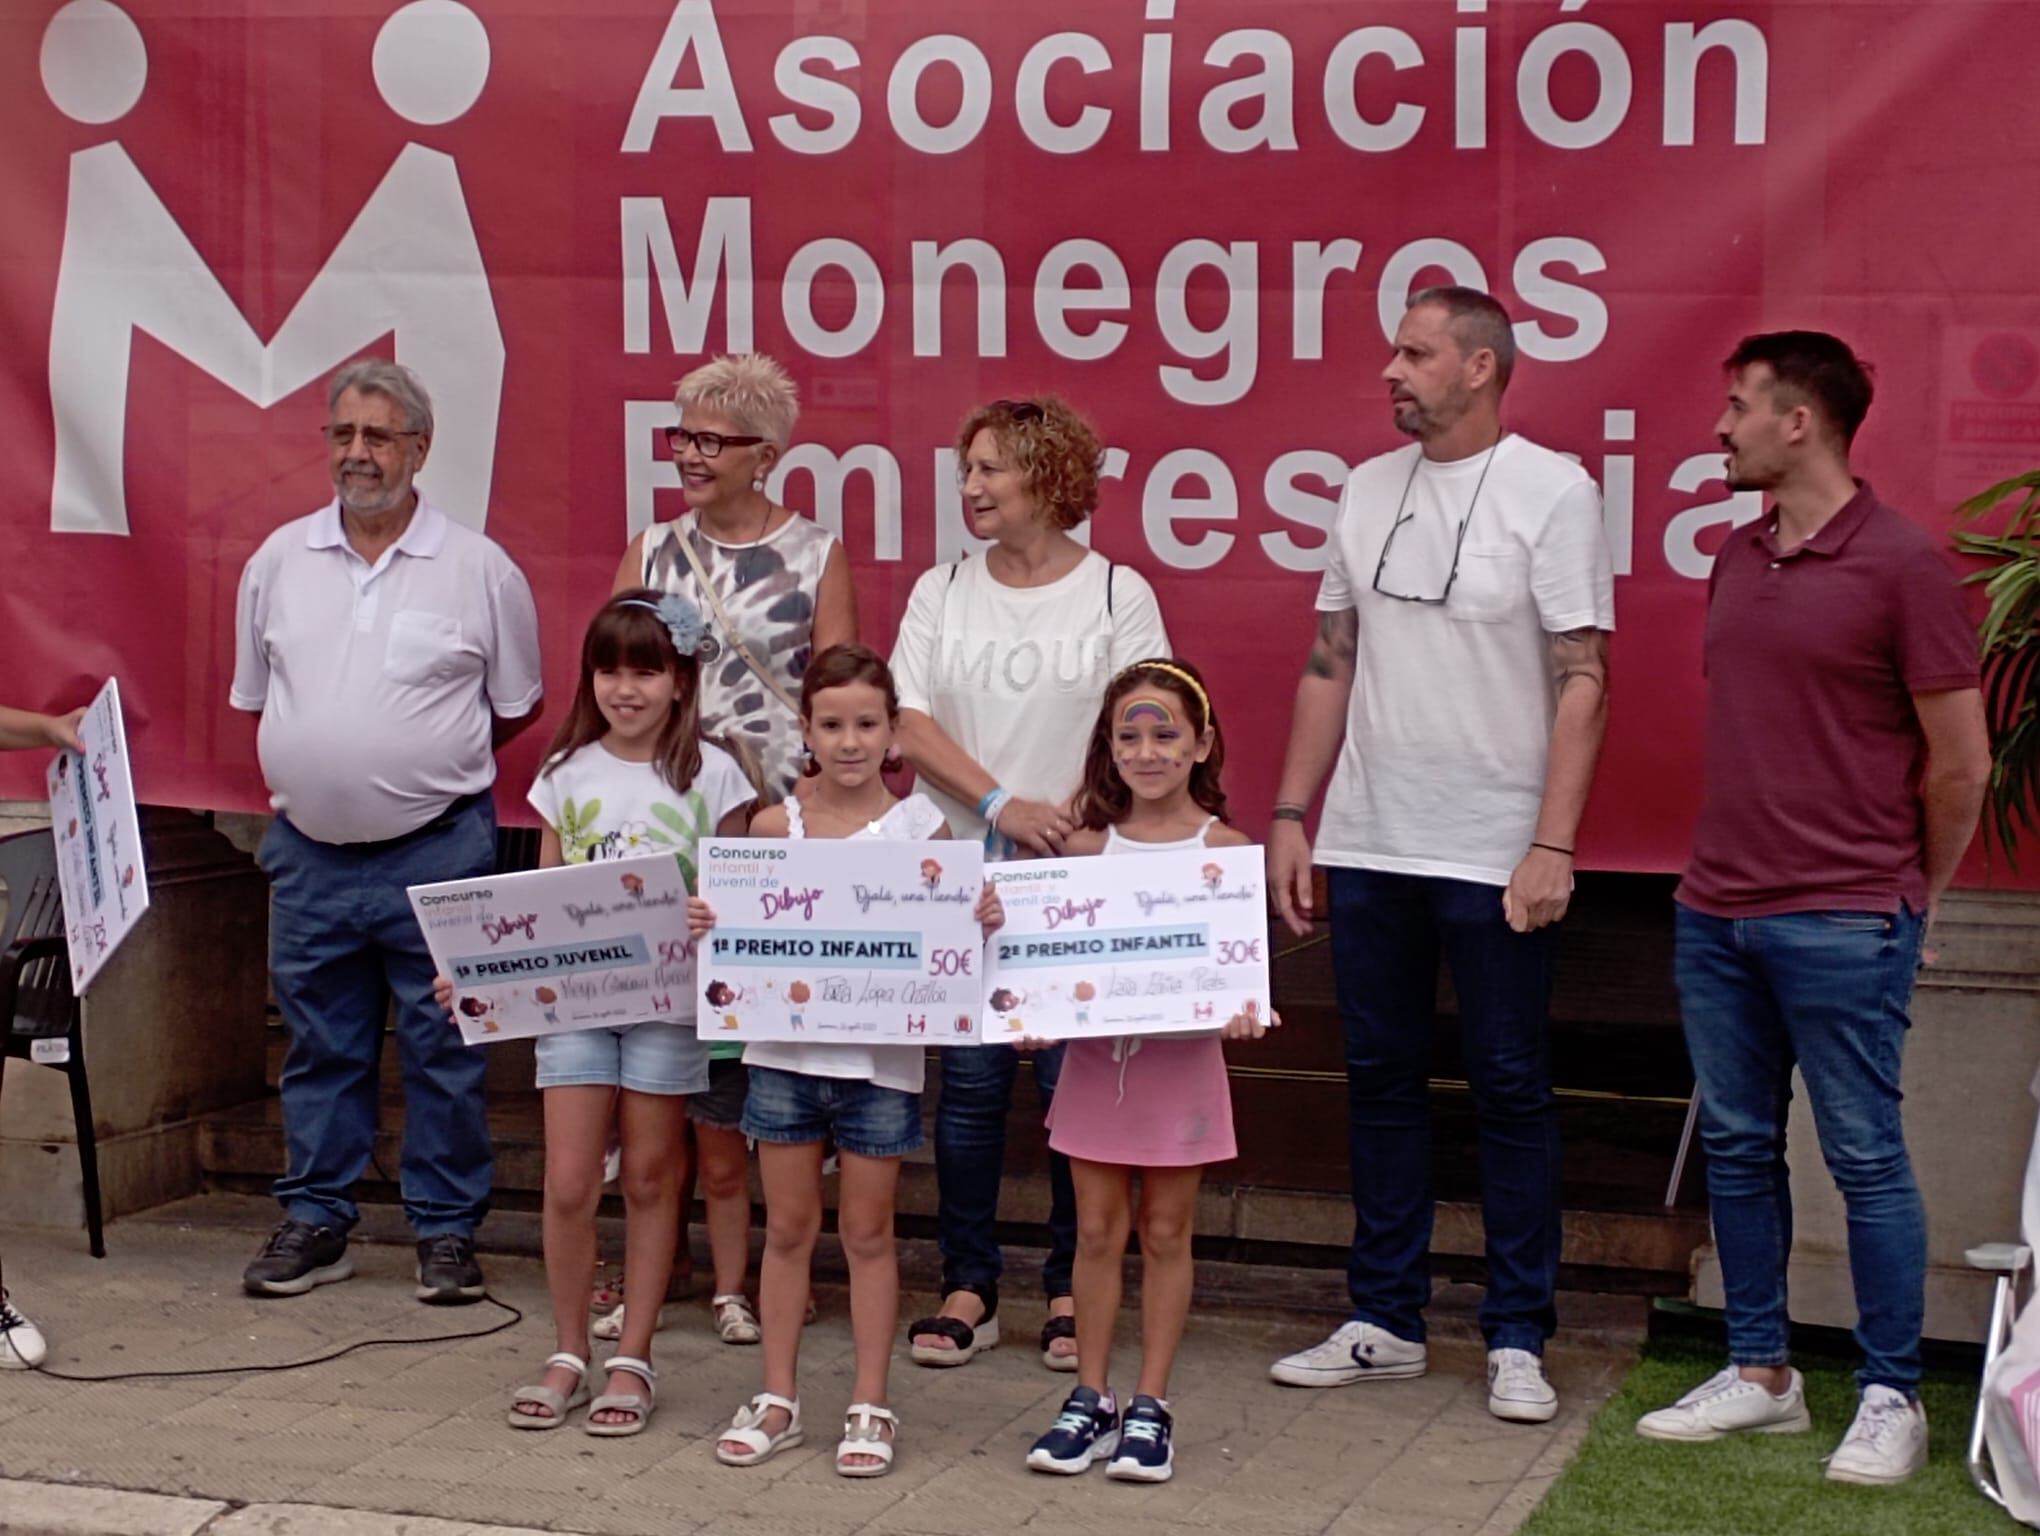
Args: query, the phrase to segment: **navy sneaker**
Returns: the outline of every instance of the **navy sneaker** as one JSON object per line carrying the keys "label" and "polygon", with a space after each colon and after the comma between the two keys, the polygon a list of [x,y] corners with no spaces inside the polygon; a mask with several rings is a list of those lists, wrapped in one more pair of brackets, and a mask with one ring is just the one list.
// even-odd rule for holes
{"label": "navy sneaker", "polygon": [[1026,1459],[1031,1470],[1074,1476],[1088,1470],[1095,1460],[1111,1456],[1121,1441],[1116,1405],[1110,1398],[1102,1399],[1096,1390],[1080,1386],[1069,1395],[1053,1427],[1036,1441]]}
{"label": "navy sneaker", "polygon": [[486,1290],[483,1273],[475,1255],[475,1243],[470,1235],[448,1233],[417,1241],[417,1298],[429,1304],[442,1305],[461,1305],[481,1300]]}
{"label": "navy sneaker", "polygon": [[1173,1476],[1172,1416],[1155,1397],[1142,1394],[1133,1398],[1124,1415],[1117,1454],[1108,1462],[1107,1475],[1112,1479],[1154,1483],[1165,1482]]}
{"label": "navy sneaker", "polygon": [[289,1296],[306,1293],[319,1285],[345,1280],[353,1274],[353,1264],[347,1253],[347,1236],[334,1229],[285,1218],[271,1234],[256,1257],[244,1270],[244,1289],[252,1295]]}

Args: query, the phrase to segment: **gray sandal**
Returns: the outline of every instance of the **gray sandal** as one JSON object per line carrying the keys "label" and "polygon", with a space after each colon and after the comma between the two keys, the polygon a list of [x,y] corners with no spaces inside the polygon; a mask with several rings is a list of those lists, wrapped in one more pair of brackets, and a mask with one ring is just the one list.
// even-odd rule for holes
{"label": "gray sandal", "polygon": [[[571,1395],[564,1395],[542,1383],[517,1388],[507,1418],[512,1428],[528,1430],[548,1430],[558,1428],[572,1410],[589,1401],[587,1361],[563,1350],[548,1357],[545,1368],[561,1367],[573,1370],[578,1378]],[[548,1410],[544,1415],[520,1412],[520,1405],[529,1404]]]}
{"label": "gray sandal", "polygon": [[[594,1398],[589,1404],[589,1414],[584,1426],[586,1433],[599,1437],[624,1437],[639,1434],[646,1428],[654,1407],[656,1373],[649,1360],[618,1355],[603,1363],[602,1368],[606,1375],[621,1371],[638,1376],[646,1385],[643,1393],[605,1393]],[[594,1416],[604,1411],[632,1413],[635,1417],[622,1422],[600,1422]]]}

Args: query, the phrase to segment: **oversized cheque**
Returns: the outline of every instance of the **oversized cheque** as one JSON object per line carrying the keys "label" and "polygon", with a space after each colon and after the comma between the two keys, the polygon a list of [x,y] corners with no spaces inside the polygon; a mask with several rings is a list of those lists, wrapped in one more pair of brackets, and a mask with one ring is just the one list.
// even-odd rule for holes
{"label": "oversized cheque", "polygon": [[[74,989],[82,997],[103,965],[148,909],[150,897],[118,685],[109,677],[78,726],[86,753],[59,752],[48,768],[47,782]],[[38,1060],[55,1061],[48,1048],[38,1043]]]}
{"label": "oversized cheque", "polygon": [[686,881],[676,859],[669,853],[628,860],[611,860],[411,887],[408,894],[439,973],[454,981],[456,1019],[468,1044],[687,1016],[694,980],[693,949],[686,930]]}
{"label": "oversized cheque", "polygon": [[1210,1031],[1221,1028],[1233,1014],[1270,1009],[1262,848],[1251,846],[997,864],[989,872],[1005,908],[1005,924],[992,940],[993,964],[986,982],[985,1038],[989,1041],[1025,1035],[1053,1039]]}
{"label": "oversized cheque", "polygon": [[717,927],[700,945],[700,1027],[703,1035],[740,1040],[850,1041],[867,1044],[976,1045],[982,1001],[983,939],[973,911],[984,880],[981,847],[961,841],[718,839],[702,843],[699,854],[701,894],[716,911]]}

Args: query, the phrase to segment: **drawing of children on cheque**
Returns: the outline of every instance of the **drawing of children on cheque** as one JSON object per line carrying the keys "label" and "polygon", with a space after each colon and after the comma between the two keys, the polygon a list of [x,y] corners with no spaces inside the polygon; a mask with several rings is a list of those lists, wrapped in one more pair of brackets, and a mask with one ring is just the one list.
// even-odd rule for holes
{"label": "drawing of children on cheque", "polygon": [[1096,996],[1095,986],[1087,980],[1079,980],[1072,988],[1072,997],[1076,1005],[1075,1022],[1080,1026],[1088,1025],[1090,1021],[1090,1003]]}
{"label": "drawing of children on cheque", "polygon": [[789,1016],[791,1028],[801,1030],[804,1026],[804,1006],[811,998],[811,991],[806,981],[795,979],[787,988],[786,995],[790,1008]]}
{"label": "drawing of children on cheque", "polygon": [[1024,1022],[1014,1013],[1026,1000],[1025,994],[1018,993],[1008,988],[1002,987],[994,990],[988,1001],[994,1013],[1004,1018],[1008,1031],[1018,1033],[1024,1031]]}
{"label": "drawing of children on cheque", "polygon": [[632,873],[627,872],[620,875],[621,883],[626,892],[634,898],[642,897],[644,890],[644,883],[642,878]]}
{"label": "drawing of children on cheque", "polygon": [[1207,888],[1215,892],[1219,887],[1223,878],[1223,871],[1220,865],[1213,863],[1207,863],[1202,866],[1202,878]]}
{"label": "drawing of children on cheque", "polygon": [[556,1009],[558,995],[555,990],[541,983],[534,990],[533,995],[544,1011],[544,1017],[547,1023],[557,1025],[559,1021]]}
{"label": "drawing of children on cheque", "polygon": [[494,1004],[485,999],[472,996],[464,996],[459,999],[457,1005],[460,1012],[471,1019],[478,1020],[483,1033],[497,1033],[500,1029],[498,1022],[490,1015]]}
{"label": "drawing of children on cheque", "polygon": [[942,873],[942,865],[937,861],[931,858],[922,860],[920,866],[920,874],[923,885],[930,891],[936,890],[939,886]]}

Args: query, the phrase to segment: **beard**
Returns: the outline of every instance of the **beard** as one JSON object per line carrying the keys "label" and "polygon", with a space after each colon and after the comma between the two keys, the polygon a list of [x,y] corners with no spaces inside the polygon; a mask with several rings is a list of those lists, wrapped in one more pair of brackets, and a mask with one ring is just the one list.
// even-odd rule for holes
{"label": "beard", "polygon": [[[402,504],[412,489],[412,471],[407,467],[394,473],[380,471],[376,465],[349,461],[341,465],[341,473],[335,477],[336,494],[343,510],[359,515],[372,516],[391,511]],[[350,484],[346,475],[363,469],[378,476],[373,484]]]}
{"label": "beard", "polygon": [[1471,394],[1463,388],[1455,388],[1440,400],[1428,405],[1410,397],[1392,402],[1394,422],[1397,430],[1414,439],[1426,440],[1450,428],[1466,415],[1472,404]]}

